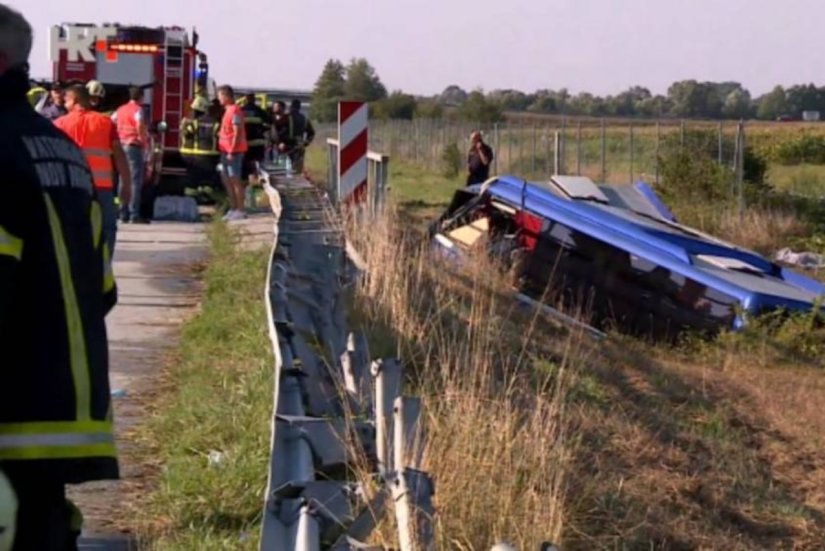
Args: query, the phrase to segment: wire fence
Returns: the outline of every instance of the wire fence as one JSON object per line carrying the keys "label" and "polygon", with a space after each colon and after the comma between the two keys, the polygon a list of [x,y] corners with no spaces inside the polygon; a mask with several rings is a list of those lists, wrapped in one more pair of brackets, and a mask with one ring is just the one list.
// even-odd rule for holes
{"label": "wire fence", "polygon": [[[736,170],[738,145],[745,130],[744,123],[670,120],[654,121],[622,121],[602,119],[556,119],[532,122],[523,120],[484,125],[444,120],[416,119],[412,120],[370,120],[370,148],[384,152],[394,159],[415,164],[431,171],[448,172],[452,169],[461,171],[470,146],[469,136],[473,130],[481,130],[486,143],[493,148],[494,156],[492,170],[493,174],[512,174],[527,179],[544,179],[556,173],[588,176],[595,181],[614,184],[631,183],[641,180],[657,184],[661,177],[661,155],[678,150],[707,155],[721,165]],[[320,134],[325,137],[335,137],[335,127],[322,126]]]}

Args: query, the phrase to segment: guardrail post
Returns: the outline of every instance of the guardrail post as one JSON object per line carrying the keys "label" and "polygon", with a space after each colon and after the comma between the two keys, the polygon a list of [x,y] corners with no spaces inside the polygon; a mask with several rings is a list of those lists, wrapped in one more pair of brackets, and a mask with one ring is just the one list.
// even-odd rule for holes
{"label": "guardrail post", "polygon": [[301,507],[296,536],[295,547],[295,551],[320,551],[320,542],[318,521],[314,517],[308,506]]}
{"label": "guardrail post", "polygon": [[375,398],[374,402],[376,435],[376,449],[379,471],[382,475],[387,476],[392,472],[391,457],[391,445],[392,441],[390,430],[392,426],[390,420],[393,413],[393,407],[395,399],[400,393],[401,387],[401,364],[396,358],[386,360],[377,360],[372,364],[371,372],[375,380]]}
{"label": "guardrail post", "polygon": [[420,467],[421,455],[423,451],[420,445],[421,438],[419,432],[420,428],[418,424],[421,407],[421,402],[420,398],[398,396],[395,400],[394,405],[394,467],[396,471],[401,471],[409,466],[416,468]]}
{"label": "guardrail post", "polygon": [[396,520],[398,529],[400,551],[434,551],[434,540],[432,526],[432,520],[434,516],[434,509],[432,503],[433,488],[432,481],[426,473],[412,469],[405,469],[397,475],[392,485],[392,494],[395,505]]}

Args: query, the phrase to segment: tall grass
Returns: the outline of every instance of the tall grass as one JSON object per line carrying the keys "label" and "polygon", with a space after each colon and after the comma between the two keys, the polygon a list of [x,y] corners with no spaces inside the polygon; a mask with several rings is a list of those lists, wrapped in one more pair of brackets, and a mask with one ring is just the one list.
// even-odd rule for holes
{"label": "tall grass", "polygon": [[550,339],[536,316],[515,310],[496,267],[482,258],[458,273],[435,259],[414,237],[396,224],[397,217],[390,215],[354,227],[350,235],[370,267],[357,292],[357,314],[369,335],[382,335],[378,342],[373,338],[372,349],[398,353],[411,370],[407,391],[422,397],[424,406],[423,425],[427,436],[423,451],[423,467],[436,478],[437,549],[485,549],[502,538],[522,549],[536,548],[541,541],[558,541],[563,528],[565,477],[570,449],[565,418],[565,391],[582,356],[581,335],[570,335],[562,341]]}

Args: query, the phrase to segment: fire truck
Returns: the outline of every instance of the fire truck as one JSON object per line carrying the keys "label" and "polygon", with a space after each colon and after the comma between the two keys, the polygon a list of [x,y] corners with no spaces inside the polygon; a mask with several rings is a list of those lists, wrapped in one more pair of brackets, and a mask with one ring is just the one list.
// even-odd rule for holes
{"label": "fire truck", "polygon": [[53,81],[66,84],[99,80],[107,91],[101,109],[106,112],[113,111],[128,100],[129,86],[138,86],[144,89],[143,107],[151,138],[147,153],[147,183],[161,186],[160,193],[168,192],[185,179],[186,172],[179,151],[179,136],[181,119],[185,116],[196,93],[214,94],[214,83],[208,78],[208,57],[197,49],[198,35],[193,29],[191,35],[183,28],[177,26],[153,28],[115,24],[64,23],[52,27],[50,35],[50,56],[53,67]]}

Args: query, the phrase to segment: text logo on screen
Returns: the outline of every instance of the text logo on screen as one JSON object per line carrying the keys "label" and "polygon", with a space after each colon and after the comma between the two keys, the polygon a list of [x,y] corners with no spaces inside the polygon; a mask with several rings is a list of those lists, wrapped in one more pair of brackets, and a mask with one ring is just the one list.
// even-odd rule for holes
{"label": "text logo on screen", "polygon": [[117,29],[110,27],[98,27],[64,26],[65,32],[61,37],[61,26],[54,26],[51,30],[50,40],[51,52],[51,57],[53,61],[59,60],[60,52],[64,49],[67,53],[67,62],[96,62],[95,50],[105,51],[108,38],[116,37]]}

